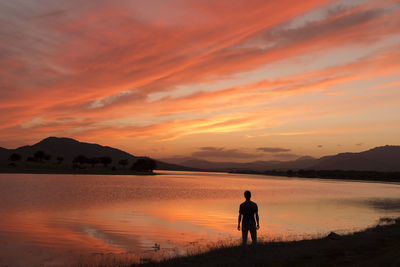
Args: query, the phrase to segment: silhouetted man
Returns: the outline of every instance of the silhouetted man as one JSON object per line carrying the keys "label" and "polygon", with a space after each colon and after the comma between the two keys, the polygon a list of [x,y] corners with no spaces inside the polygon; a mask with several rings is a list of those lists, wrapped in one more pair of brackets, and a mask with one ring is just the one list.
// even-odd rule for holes
{"label": "silhouetted man", "polygon": [[[255,231],[259,229],[259,223],[258,208],[257,204],[250,200],[251,196],[251,191],[245,191],[244,194],[246,201],[241,204],[239,210],[238,225],[238,229],[240,232],[240,224],[242,220],[242,240],[243,252],[246,248],[247,239],[249,230],[251,234],[253,248],[257,242],[257,231]],[[242,219],[243,216],[243,221]]]}

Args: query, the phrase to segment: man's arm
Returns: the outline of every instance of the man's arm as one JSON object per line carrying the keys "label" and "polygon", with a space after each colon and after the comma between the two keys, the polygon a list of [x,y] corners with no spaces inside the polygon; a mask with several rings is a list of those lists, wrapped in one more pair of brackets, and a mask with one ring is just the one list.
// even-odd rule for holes
{"label": "man's arm", "polygon": [[256,225],[257,229],[259,229],[260,225],[259,227],[259,217],[258,212],[257,210],[255,214],[256,218],[257,226]]}
{"label": "man's arm", "polygon": [[240,226],[242,214],[240,213],[239,212],[238,223],[238,227],[237,227],[240,232]]}
{"label": "man's arm", "polygon": [[255,206],[255,215],[257,226],[256,227],[258,231],[259,228],[259,222],[258,207],[256,203]]}

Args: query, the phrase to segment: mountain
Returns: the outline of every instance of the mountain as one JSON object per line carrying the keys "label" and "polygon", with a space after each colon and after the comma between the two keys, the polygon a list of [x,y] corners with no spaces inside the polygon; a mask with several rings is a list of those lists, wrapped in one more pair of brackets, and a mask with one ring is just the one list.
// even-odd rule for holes
{"label": "mountain", "polygon": [[189,167],[212,171],[223,171],[240,170],[247,169],[251,168],[255,170],[258,169],[252,162],[247,163],[227,162],[214,162],[200,159],[192,157],[181,157],[177,158],[167,158],[161,159],[162,161]]}
{"label": "mountain", "polygon": [[[400,146],[391,146],[387,145],[356,153],[340,153],[336,155],[326,156],[317,159],[310,157],[301,157],[294,161],[257,161],[244,163],[230,162],[214,162],[191,157],[169,158],[157,160],[157,169],[194,171],[198,170],[219,171],[255,171],[262,172],[266,170],[310,169],[319,170],[345,170],[378,171],[393,172],[400,171]],[[95,157],[108,156],[113,159],[112,165],[118,165],[118,161],[122,159],[127,159],[130,165],[139,158],[121,150],[107,146],[96,144],[82,142],[69,138],[48,137],[33,145],[22,146],[16,149],[7,149],[0,147],[0,161],[7,161],[9,157],[12,153],[17,153],[21,155],[24,161],[28,157],[32,157],[35,152],[41,150],[51,155],[54,162],[57,156],[64,157],[64,164],[70,164],[76,155],[83,155],[87,157]]]}
{"label": "mountain", "polygon": [[256,161],[243,163],[233,162],[214,162],[195,158],[191,157],[182,157],[178,158],[168,158],[160,159],[163,161],[193,168],[197,168],[205,170],[216,171],[264,171],[268,169],[283,169],[298,168],[302,168],[310,166],[316,162],[316,159],[309,157],[303,157],[298,159],[294,161]]}
{"label": "mountain", "polygon": [[332,156],[328,156],[320,158],[311,168],[318,170],[352,170],[375,171],[383,171],[387,172],[396,171],[400,171],[400,146],[388,146],[383,146],[374,148],[369,150],[358,153],[342,153]]}
{"label": "mountain", "polygon": [[[16,149],[8,149],[0,148],[0,161],[6,161],[12,153],[17,153],[21,155],[24,160],[28,157],[32,157],[35,152],[41,150],[51,155],[53,160],[59,156],[64,158],[64,163],[72,163],[73,159],[78,155],[83,155],[87,157],[96,157],[107,156],[111,157],[113,161],[111,165],[117,165],[119,160],[126,159],[131,163],[135,162],[139,158],[121,150],[107,146],[96,144],[82,142],[69,138],[48,137],[33,145],[29,146],[29,145],[20,147]],[[195,169],[155,160],[157,163],[157,169],[172,170],[193,170]]]}
{"label": "mountain", "polygon": [[293,161],[257,161],[244,163],[228,162],[214,162],[193,158],[169,158],[163,159],[163,161],[177,164],[194,168],[198,168],[217,171],[246,171],[250,170],[254,171],[277,170],[300,169],[331,170],[349,170],[374,171],[395,172],[400,171],[400,146],[390,146],[386,146],[378,147],[365,151],[357,153],[340,153],[336,155],[327,156],[317,159],[306,156]]}

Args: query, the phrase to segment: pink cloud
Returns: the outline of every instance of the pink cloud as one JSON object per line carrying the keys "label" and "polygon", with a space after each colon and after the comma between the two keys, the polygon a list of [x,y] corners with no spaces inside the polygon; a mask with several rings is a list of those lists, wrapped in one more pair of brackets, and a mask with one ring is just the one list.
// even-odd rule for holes
{"label": "pink cloud", "polygon": [[[271,79],[260,78],[240,85],[224,86],[211,91],[201,90],[173,98],[167,95],[179,87],[200,84],[206,86],[241,73],[252,71],[267,65],[322,51],[328,53],[334,48],[357,44],[362,49],[367,49],[376,43],[399,35],[400,18],[398,4],[389,1],[368,3],[352,6],[332,8],[333,1],[296,1],[268,1],[174,1],[168,6],[159,1],[153,11],[151,4],[138,3],[134,4],[124,1],[85,3],[70,1],[61,5],[50,2],[48,7],[11,3],[1,9],[4,18],[0,28],[6,38],[0,47],[5,52],[0,55],[0,112],[9,115],[0,117],[0,136],[6,144],[25,138],[28,128],[32,139],[56,134],[84,138],[112,138],[116,135],[134,139],[147,138],[160,141],[170,140],[196,133],[250,131],[269,125],[279,125],[279,119],[295,111],[284,104],[273,107],[283,98],[300,97],[307,93],[327,90],[367,78],[390,75],[399,71],[399,52],[395,50],[386,51],[378,50],[358,61],[298,74]],[[296,24],[298,20],[311,12],[322,13],[320,18],[305,24]],[[104,123],[125,118],[144,120],[141,124],[123,125]],[[166,96],[153,102],[149,101],[149,95],[162,92]],[[268,123],[262,120],[268,116]]]}

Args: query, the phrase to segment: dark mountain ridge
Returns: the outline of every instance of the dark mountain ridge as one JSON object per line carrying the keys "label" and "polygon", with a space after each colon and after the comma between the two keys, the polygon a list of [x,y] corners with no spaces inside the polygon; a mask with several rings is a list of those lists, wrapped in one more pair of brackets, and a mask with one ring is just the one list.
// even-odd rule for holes
{"label": "dark mountain ridge", "polygon": [[[180,170],[193,171],[197,170],[220,171],[255,171],[262,172],[268,170],[287,170],[291,169],[296,170],[300,169],[329,170],[350,170],[367,171],[400,172],[400,146],[393,146],[387,145],[356,153],[341,153],[334,155],[322,157],[318,159],[305,156],[293,161],[257,161],[244,163],[230,162],[215,162],[189,157],[174,158],[157,160],[157,169],[172,170]],[[88,157],[98,157],[107,156],[111,157],[113,161],[111,165],[116,166],[121,159],[127,159],[130,165],[139,158],[124,151],[112,147],[78,141],[71,138],[48,137],[33,145],[24,146],[14,149],[8,149],[0,147],[0,161],[7,161],[12,153],[17,153],[21,155],[24,160],[33,156],[35,152],[41,150],[52,156],[52,160],[55,161],[57,157],[64,157],[64,164],[70,164],[76,156],[81,155]]]}
{"label": "dark mountain ridge", "polygon": [[[6,161],[12,153],[16,153],[22,156],[23,160],[34,155],[34,153],[41,150],[52,156],[52,160],[54,161],[56,157],[64,157],[64,164],[70,164],[76,156],[83,155],[89,158],[107,156],[112,158],[112,165],[118,165],[119,160],[126,159],[131,164],[141,157],[137,157],[119,149],[92,143],[81,142],[71,138],[48,137],[33,145],[28,145],[13,149],[0,148],[0,161]],[[155,160],[157,163],[157,169],[172,170],[195,170],[192,168],[186,167]]]}
{"label": "dark mountain ridge", "polygon": [[275,160],[267,161],[257,161],[241,163],[235,162],[214,162],[195,158],[187,157],[188,158],[183,157],[181,158],[162,159],[163,161],[189,167],[215,171],[247,171],[251,170],[256,171],[264,171],[268,169],[278,169],[305,168],[310,166],[315,163],[317,159],[310,157],[303,157],[298,159],[294,161],[279,161]]}
{"label": "dark mountain ridge", "polygon": [[319,159],[312,167],[313,169],[320,170],[332,170],[336,169],[345,170],[378,171],[400,171],[400,146],[393,146],[387,145],[385,146],[377,147],[369,150],[357,153],[340,153],[336,155],[330,156],[326,156]]}
{"label": "dark mountain ridge", "polygon": [[318,159],[307,156],[299,158],[293,161],[258,161],[242,163],[232,162],[215,162],[193,158],[180,158],[162,159],[164,161],[194,168],[199,168],[218,171],[245,171],[250,170],[262,172],[268,170],[310,169],[319,170],[347,170],[370,171],[392,172],[396,172],[400,171],[400,146],[393,146],[387,145],[385,146],[377,147],[369,150],[357,153],[340,153],[336,155],[325,156]]}

